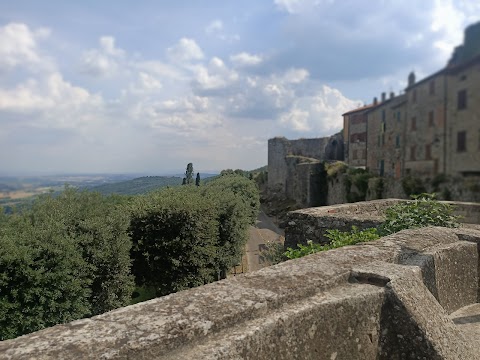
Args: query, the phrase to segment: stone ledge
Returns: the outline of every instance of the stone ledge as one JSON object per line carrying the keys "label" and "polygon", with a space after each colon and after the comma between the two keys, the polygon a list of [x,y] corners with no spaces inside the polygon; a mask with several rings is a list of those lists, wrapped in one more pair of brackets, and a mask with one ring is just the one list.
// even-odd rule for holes
{"label": "stone ledge", "polygon": [[0,359],[150,359],[312,359],[330,357],[335,359],[383,359],[400,358],[401,354],[430,359],[475,359],[480,358],[449,318],[447,313],[476,299],[478,288],[478,255],[476,243],[460,241],[455,232],[480,240],[480,232],[472,229],[426,228],[401,232],[367,244],[346,247],[308,256],[245,275],[112,311],[95,317],[57,326],[0,343]]}

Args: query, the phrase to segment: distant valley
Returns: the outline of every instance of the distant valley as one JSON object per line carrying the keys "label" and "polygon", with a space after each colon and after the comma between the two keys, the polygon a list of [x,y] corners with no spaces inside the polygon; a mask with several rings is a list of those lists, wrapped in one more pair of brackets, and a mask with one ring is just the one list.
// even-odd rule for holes
{"label": "distant valley", "polygon": [[[34,196],[44,193],[60,191],[67,185],[87,190],[97,191],[105,195],[113,194],[128,195],[132,195],[143,194],[156,189],[167,186],[174,186],[183,184],[181,175],[167,176],[145,176],[142,174],[81,174],[79,175],[62,175],[21,177],[5,176],[0,176],[0,206],[10,207],[29,200]],[[218,174],[200,174],[203,180]]]}

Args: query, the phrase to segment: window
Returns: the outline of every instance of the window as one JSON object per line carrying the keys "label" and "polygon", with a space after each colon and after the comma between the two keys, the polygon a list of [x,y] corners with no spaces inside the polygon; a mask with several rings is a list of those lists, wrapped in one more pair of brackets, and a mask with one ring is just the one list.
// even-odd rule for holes
{"label": "window", "polygon": [[386,122],[384,121],[382,121],[381,126],[381,131],[383,134],[386,130]]}
{"label": "window", "polygon": [[385,122],[386,118],[386,114],[385,110],[382,110],[382,122]]}
{"label": "window", "polygon": [[415,103],[416,103],[417,99],[417,93],[416,89],[414,89],[412,95],[412,102]]}
{"label": "window", "polygon": [[427,144],[426,146],[425,144],[425,158],[426,160],[430,160],[432,159],[431,150],[431,144]]}
{"label": "window", "polygon": [[401,121],[401,112],[399,111],[397,111],[396,117],[397,115],[397,120],[398,122]]}
{"label": "window", "polygon": [[433,127],[435,126],[434,119],[434,111],[430,111],[428,115],[428,123],[429,127]]}
{"label": "window", "polygon": [[411,146],[410,151],[410,159],[411,161],[415,161],[416,159],[416,146]]}
{"label": "window", "polygon": [[411,120],[411,130],[414,131],[417,129],[416,126],[416,117],[412,117]]}
{"label": "window", "polygon": [[429,84],[429,93],[430,95],[434,95],[435,93],[435,82],[433,79]]}
{"label": "window", "polygon": [[458,92],[457,103],[457,108],[458,110],[462,110],[467,108],[467,93],[465,89]]}
{"label": "window", "polygon": [[466,131],[461,131],[457,133],[457,152],[464,152],[467,150],[466,147]]}
{"label": "window", "polygon": [[396,141],[395,145],[396,143],[396,148],[400,148],[400,135],[396,135]]}

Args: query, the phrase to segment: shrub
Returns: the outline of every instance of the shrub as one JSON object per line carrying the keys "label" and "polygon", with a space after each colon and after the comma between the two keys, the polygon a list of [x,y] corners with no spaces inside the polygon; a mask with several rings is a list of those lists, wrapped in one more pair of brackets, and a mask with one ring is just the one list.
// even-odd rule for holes
{"label": "shrub", "polygon": [[104,312],[129,303],[133,282],[130,272],[129,250],[131,245],[126,232],[129,220],[119,206],[118,202],[112,198],[105,199],[100,194],[81,192],[68,188],[56,198],[51,195],[42,196],[33,203],[31,208],[3,219],[0,234],[0,318],[7,323],[0,325],[2,338],[13,337],[60,323]]}
{"label": "shrub", "polygon": [[83,258],[89,266],[89,277],[92,281],[91,285],[90,312],[92,316],[129,304],[133,287],[133,277],[130,272],[131,265],[130,256],[131,241],[128,236],[127,232],[129,221],[128,214],[123,207],[125,198],[118,196],[111,196],[105,197],[98,193],[83,191],[78,191],[72,188],[66,188],[59,196],[55,197],[48,195],[41,197],[33,204],[31,218],[34,224],[52,219],[62,225],[62,234],[76,243],[79,248]]}
{"label": "shrub", "polygon": [[365,201],[368,188],[368,181],[373,175],[367,171],[363,169],[350,169],[347,173],[344,179],[344,183],[346,194],[346,199],[349,203],[361,201]]}
{"label": "shrub", "polygon": [[251,211],[242,197],[238,194],[234,193],[231,189],[219,187],[212,183],[204,188],[203,195],[210,201],[215,204],[216,216],[218,223],[218,236],[215,244],[216,248],[215,257],[216,279],[221,279],[226,278],[228,270],[240,262],[248,239],[248,227],[250,223],[249,218]]}
{"label": "shrub", "polygon": [[267,242],[261,250],[259,256],[269,265],[274,265],[284,261],[288,259],[285,255],[285,251],[283,243],[273,242]]}
{"label": "shrub", "polygon": [[236,174],[227,173],[224,175],[220,176],[209,182],[210,190],[213,192],[228,189],[241,198],[245,205],[249,210],[248,218],[251,225],[255,225],[260,207],[260,197],[258,188],[255,182],[243,176]]}
{"label": "shrub", "polygon": [[322,251],[324,251],[349,245],[353,245],[362,242],[366,242],[378,239],[380,237],[375,228],[370,228],[363,230],[359,230],[356,226],[352,226],[352,230],[349,232],[343,232],[336,229],[332,230],[327,230],[325,236],[330,239],[330,243],[324,245],[308,241],[306,245],[298,244],[296,249],[288,248],[284,255],[289,259],[299,258],[307,255]]}
{"label": "shrub", "polygon": [[386,210],[386,220],[380,227],[380,232],[382,236],[388,235],[402,230],[429,226],[454,227],[458,227],[458,217],[453,215],[453,207],[449,204],[438,202],[433,194],[422,194],[418,196],[413,196],[413,200],[397,204],[390,207]]}
{"label": "shrub", "polygon": [[402,187],[406,195],[409,197],[413,195],[419,195],[424,193],[427,191],[421,179],[416,177],[411,176],[407,176],[402,179]]}
{"label": "shrub", "polygon": [[216,252],[216,244],[218,236],[218,223],[215,203],[200,194],[198,187],[181,187],[166,189],[137,198],[131,206],[131,220],[129,231],[133,244],[131,255],[133,262],[133,271],[137,285],[155,288],[157,297],[178,291],[205,284],[214,280]]}

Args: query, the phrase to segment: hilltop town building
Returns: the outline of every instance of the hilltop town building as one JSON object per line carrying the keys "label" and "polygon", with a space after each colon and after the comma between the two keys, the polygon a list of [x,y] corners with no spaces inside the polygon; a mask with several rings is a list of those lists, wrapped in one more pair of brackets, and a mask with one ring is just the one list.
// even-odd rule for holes
{"label": "hilltop town building", "polygon": [[456,48],[452,57],[445,68],[417,82],[413,71],[408,78],[408,85],[403,95],[395,96],[392,92],[388,98],[384,92],[379,101],[375,98],[372,104],[344,113],[344,122],[345,160],[351,166],[365,168],[382,176],[391,176],[397,178],[411,174],[417,176],[432,177],[441,173],[452,175],[480,175],[480,22],[466,28],[464,44]]}

